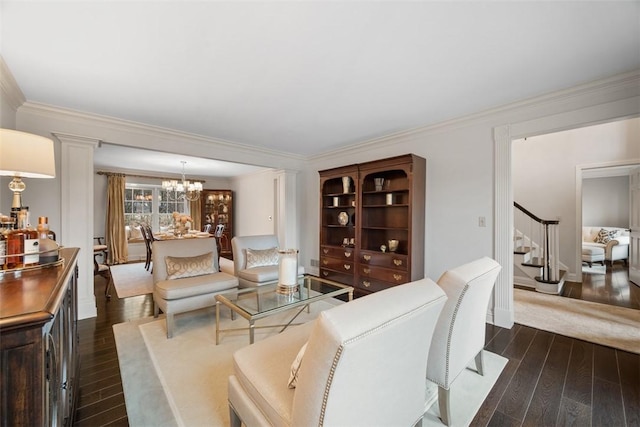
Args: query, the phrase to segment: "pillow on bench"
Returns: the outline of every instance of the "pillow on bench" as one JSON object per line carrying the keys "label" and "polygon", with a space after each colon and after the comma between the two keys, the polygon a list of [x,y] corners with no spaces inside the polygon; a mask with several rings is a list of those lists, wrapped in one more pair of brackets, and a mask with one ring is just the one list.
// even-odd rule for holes
{"label": "pillow on bench", "polygon": [[266,249],[254,249],[246,248],[246,267],[247,269],[255,267],[278,265],[278,251],[276,247]]}
{"label": "pillow on bench", "polygon": [[173,257],[169,256],[165,257],[166,268],[167,272],[167,280],[171,280],[190,277],[198,276],[215,273],[214,265],[213,252],[209,252],[204,254],[192,257]]}

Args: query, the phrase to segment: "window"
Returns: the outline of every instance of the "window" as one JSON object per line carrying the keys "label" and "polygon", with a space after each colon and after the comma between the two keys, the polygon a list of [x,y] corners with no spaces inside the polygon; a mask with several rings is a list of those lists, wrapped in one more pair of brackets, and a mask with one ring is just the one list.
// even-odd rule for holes
{"label": "window", "polygon": [[167,191],[158,186],[127,184],[125,188],[124,213],[125,219],[125,225],[132,227],[142,224],[149,225],[155,232],[167,228],[172,224],[172,212],[188,213],[188,203],[183,200],[172,200]]}

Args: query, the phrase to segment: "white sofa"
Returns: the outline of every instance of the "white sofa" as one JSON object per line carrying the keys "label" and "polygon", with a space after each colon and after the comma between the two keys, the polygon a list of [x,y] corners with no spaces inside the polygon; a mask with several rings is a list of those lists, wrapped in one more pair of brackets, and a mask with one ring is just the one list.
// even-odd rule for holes
{"label": "white sofa", "polygon": [[[596,226],[584,226],[582,229],[582,241],[583,255],[585,252],[593,252],[592,249],[596,248],[600,248],[604,250],[604,260],[611,264],[615,261],[622,260],[626,265],[629,255],[630,234],[628,229],[618,227]],[[610,240],[606,243],[598,242],[598,236],[601,230],[615,232],[614,236],[609,236]]]}
{"label": "white sofa", "polygon": [[[238,350],[234,355],[234,375],[229,377],[228,390],[231,426],[238,427],[243,423],[247,426],[409,426],[420,424],[425,408],[425,380],[428,356],[435,325],[447,298],[443,290],[430,279],[422,279],[363,297],[322,312],[316,321],[288,329],[284,332]],[[306,350],[302,356],[296,388],[288,388],[293,362],[306,342]]]}

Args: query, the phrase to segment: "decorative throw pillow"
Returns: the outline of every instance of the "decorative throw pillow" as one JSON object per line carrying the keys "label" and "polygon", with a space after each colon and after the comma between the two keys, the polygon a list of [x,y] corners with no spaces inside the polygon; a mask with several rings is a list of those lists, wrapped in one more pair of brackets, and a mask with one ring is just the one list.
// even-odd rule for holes
{"label": "decorative throw pillow", "polygon": [[208,253],[192,257],[174,257],[166,256],[165,260],[167,272],[167,279],[170,280],[182,278],[198,276],[215,273],[213,256],[213,252]]}
{"label": "decorative throw pillow", "polygon": [[140,228],[141,227],[137,226],[130,229],[130,238],[133,239],[143,239],[142,233]]}
{"label": "decorative throw pillow", "polygon": [[246,268],[250,268],[263,266],[278,265],[278,251],[276,247],[272,248],[266,249],[246,249]]}
{"label": "decorative throw pillow", "polygon": [[615,238],[617,234],[617,230],[607,230],[603,228],[598,232],[598,233],[594,240],[594,242],[599,243],[606,244],[610,241]]}
{"label": "decorative throw pillow", "polygon": [[291,366],[291,370],[288,382],[288,388],[292,389],[296,387],[299,374],[300,370],[301,363],[306,350],[307,344],[306,342],[301,348],[298,353],[294,361]]}

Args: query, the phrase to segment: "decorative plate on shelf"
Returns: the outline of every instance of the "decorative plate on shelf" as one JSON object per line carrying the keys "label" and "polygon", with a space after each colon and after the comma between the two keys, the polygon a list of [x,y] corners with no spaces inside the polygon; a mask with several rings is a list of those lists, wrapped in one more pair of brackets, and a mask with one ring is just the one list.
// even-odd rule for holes
{"label": "decorative plate on shelf", "polygon": [[347,212],[343,211],[339,213],[338,217],[338,221],[340,225],[347,225],[349,221],[349,216]]}

